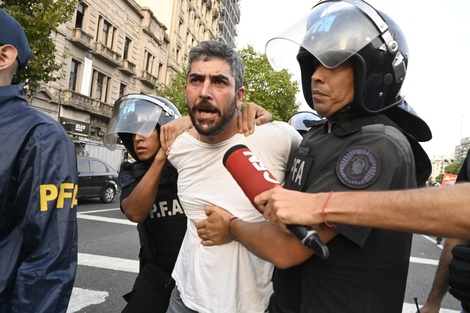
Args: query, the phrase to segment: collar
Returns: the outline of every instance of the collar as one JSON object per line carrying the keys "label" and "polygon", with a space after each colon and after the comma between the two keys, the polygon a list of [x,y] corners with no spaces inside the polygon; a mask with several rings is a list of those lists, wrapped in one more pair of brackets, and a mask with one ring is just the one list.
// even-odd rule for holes
{"label": "collar", "polygon": [[14,85],[0,86],[0,111],[3,111],[9,109],[10,107],[9,103],[13,101],[24,102],[26,103],[26,100],[24,96],[23,86],[25,86],[22,84],[12,84]]}

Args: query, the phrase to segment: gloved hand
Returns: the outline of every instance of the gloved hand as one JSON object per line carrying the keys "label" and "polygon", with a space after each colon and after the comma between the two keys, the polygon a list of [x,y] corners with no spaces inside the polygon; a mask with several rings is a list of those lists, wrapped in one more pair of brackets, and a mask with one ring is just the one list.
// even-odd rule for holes
{"label": "gloved hand", "polygon": [[452,249],[453,258],[449,264],[449,293],[453,295],[457,299],[466,304],[470,304],[470,246],[458,245]]}

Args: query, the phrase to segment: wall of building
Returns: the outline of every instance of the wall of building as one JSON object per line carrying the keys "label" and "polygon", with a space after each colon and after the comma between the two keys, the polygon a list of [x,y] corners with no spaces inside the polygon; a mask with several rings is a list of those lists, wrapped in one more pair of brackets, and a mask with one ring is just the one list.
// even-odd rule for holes
{"label": "wall of building", "polygon": [[238,1],[216,0],[82,0],[70,21],[59,26],[56,32],[51,34],[57,47],[56,62],[63,65],[57,75],[59,79],[42,87],[30,96],[30,105],[57,120],[73,138],[84,138],[100,141],[106,130],[112,111],[114,102],[122,95],[132,93],[156,94],[156,88],[159,83],[169,84],[176,73],[183,70],[190,49],[199,42],[205,40],[221,40],[229,44],[235,40],[224,36],[234,36],[234,31],[222,32],[218,28],[229,23],[220,23],[225,18],[234,29],[239,18]]}

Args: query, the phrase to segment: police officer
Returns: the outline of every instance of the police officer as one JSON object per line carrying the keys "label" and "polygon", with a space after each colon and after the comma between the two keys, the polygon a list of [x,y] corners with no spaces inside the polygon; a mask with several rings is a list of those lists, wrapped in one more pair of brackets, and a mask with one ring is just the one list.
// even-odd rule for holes
{"label": "police officer", "polygon": [[[431,133],[425,122],[415,115],[400,93],[406,74],[408,59],[408,49],[404,35],[392,19],[363,1],[327,1],[316,4],[306,17],[285,33],[267,44],[266,51],[268,58],[275,67],[282,58],[277,54],[283,50],[277,42],[296,42],[300,47],[297,57],[301,71],[302,88],[306,102],[325,120],[322,125],[313,126],[304,139],[295,156],[291,173],[285,184],[293,199],[285,205],[296,205],[295,196],[306,193],[352,190],[372,190],[405,189],[423,185],[429,176],[431,167],[428,157],[417,141],[431,140]],[[401,312],[404,298],[411,245],[411,234],[392,231],[328,223],[318,226],[318,231],[328,244],[330,257],[326,262],[314,255],[299,266],[284,270],[276,269],[273,280],[275,292],[271,308],[273,312]],[[276,206],[276,190],[268,200],[267,217],[270,208]]]}
{"label": "police officer", "polygon": [[[127,304],[123,311],[127,313],[134,312],[144,313],[149,312],[166,312],[170,295],[174,285],[171,275],[186,229],[186,218],[177,194],[177,173],[173,166],[166,160],[165,152],[161,149],[160,138],[161,127],[166,124],[180,117],[180,113],[172,103],[161,97],[138,94],[129,94],[118,99],[115,103],[112,117],[103,141],[108,148],[113,149],[119,138],[135,161],[134,163],[125,162],[121,167],[118,180],[121,190],[121,209],[130,220],[138,223],[137,227],[141,246],[140,255],[140,270],[132,291],[124,296]],[[181,118],[188,122],[182,128],[187,129],[190,124],[189,118]]]}
{"label": "police officer", "polygon": [[74,282],[77,265],[77,239],[76,200],[78,175],[74,145],[62,127],[48,116],[29,107],[23,92],[23,84],[11,84],[14,73],[26,67],[33,54],[21,25],[7,13],[0,9],[0,141],[2,145],[0,156],[0,311],[17,313],[28,312],[47,313],[51,312],[66,313]]}
{"label": "police officer", "polygon": [[[325,120],[311,128],[305,136],[293,159],[283,188],[274,188],[257,196],[254,200],[267,218],[276,218],[270,213],[279,210],[296,212],[313,205],[308,200],[307,193],[328,192],[322,207],[326,207],[333,191],[406,189],[424,185],[431,171],[430,160],[418,142],[432,139],[429,127],[413,112],[400,93],[406,74],[408,59],[408,48],[403,33],[391,18],[362,1],[345,1],[325,0],[318,3],[292,27],[269,42],[266,47],[267,56],[274,68],[284,68],[289,44],[295,42],[301,73],[302,88],[306,103]],[[230,230],[230,235],[258,255],[275,262],[277,254],[283,254],[283,261],[277,263],[273,278],[274,293],[269,308],[270,312],[374,312],[393,313],[402,311],[411,247],[411,234],[393,231],[329,223],[325,218],[323,224],[312,226],[329,248],[330,259],[324,260],[293,240],[286,245],[288,233],[278,233],[264,225],[256,225],[227,217],[231,226],[219,229]],[[225,212],[218,210],[208,217],[212,222]]]}

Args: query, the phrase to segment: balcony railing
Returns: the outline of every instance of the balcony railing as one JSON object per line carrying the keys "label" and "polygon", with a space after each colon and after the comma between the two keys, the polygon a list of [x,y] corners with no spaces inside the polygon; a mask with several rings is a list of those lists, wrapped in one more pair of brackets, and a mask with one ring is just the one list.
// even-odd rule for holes
{"label": "balcony railing", "polygon": [[73,28],[73,33],[70,41],[88,50],[90,50],[93,48],[92,45],[93,36],[88,34],[85,32],[80,28]]}
{"label": "balcony railing", "polygon": [[142,75],[141,80],[151,86],[154,87],[157,85],[157,78],[145,70],[142,73]]}
{"label": "balcony railing", "polygon": [[120,64],[121,55],[111,49],[102,43],[100,42],[95,42],[94,45],[94,50],[91,52],[97,56],[101,57],[103,60],[115,65],[119,66]]}
{"label": "balcony railing", "polygon": [[109,104],[89,97],[76,92],[71,90],[62,90],[60,94],[60,100],[62,105],[70,106],[75,108],[108,118],[111,118],[112,112],[113,107]]}
{"label": "balcony railing", "polygon": [[126,59],[122,59],[120,63],[119,71],[120,70],[130,75],[135,75],[135,73],[136,65],[133,63]]}

